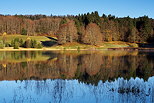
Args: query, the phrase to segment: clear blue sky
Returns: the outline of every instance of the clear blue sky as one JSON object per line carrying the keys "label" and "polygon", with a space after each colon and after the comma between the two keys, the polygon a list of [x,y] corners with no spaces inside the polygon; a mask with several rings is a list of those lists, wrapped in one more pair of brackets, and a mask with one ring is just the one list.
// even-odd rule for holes
{"label": "clear blue sky", "polygon": [[51,15],[49,14],[58,15],[64,15],[71,14],[75,15],[81,13],[85,13],[94,11],[98,11],[101,16],[103,13],[107,14],[111,14],[120,17],[128,16],[129,15],[131,17],[137,17],[145,15],[147,15],[150,17],[154,18],[154,0],[1,0],[0,3],[0,14],[42,14]]}

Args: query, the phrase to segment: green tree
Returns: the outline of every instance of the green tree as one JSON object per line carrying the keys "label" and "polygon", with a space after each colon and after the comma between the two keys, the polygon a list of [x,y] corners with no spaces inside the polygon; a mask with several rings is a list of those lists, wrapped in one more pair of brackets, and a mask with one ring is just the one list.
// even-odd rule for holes
{"label": "green tree", "polygon": [[65,18],[63,18],[60,23],[61,24],[66,24],[67,23],[67,19]]}
{"label": "green tree", "polygon": [[4,44],[2,40],[0,40],[0,49],[3,49],[4,48]]}
{"label": "green tree", "polygon": [[27,35],[27,30],[23,28],[22,27],[21,35]]}
{"label": "green tree", "polygon": [[19,49],[19,42],[15,42],[14,47],[14,49]]}
{"label": "green tree", "polygon": [[31,40],[31,48],[37,48],[37,41],[35,40]]}
{"label": "green tree", "polygon": [[43,48],[42,44],[39,42],[37,45],[38,50],[39,49]]}
{"label": "green tree", "polygon": [[148,16],[145,16],[141,17],[138,19],[136,25],[137,23],[137,28],[139,32],[140,42],[146,42],[149,38],[153,36],[153,30],[152,23],[151,19],[148,18]]}
{"label": "green tree", "polygon": [[137,35],[137,31],[135,27],[134,27],[130,29],[129,28],[128,35],[129,33],[128,38],[128,42],[133,42],[137,41],[138,37]]}
{"label": "green tree", "polygon": [[18,38],[16,38],[11,41],[11,46],[15,48],[13,49],[17,49],[22,46],[23,46],[23,40]]}

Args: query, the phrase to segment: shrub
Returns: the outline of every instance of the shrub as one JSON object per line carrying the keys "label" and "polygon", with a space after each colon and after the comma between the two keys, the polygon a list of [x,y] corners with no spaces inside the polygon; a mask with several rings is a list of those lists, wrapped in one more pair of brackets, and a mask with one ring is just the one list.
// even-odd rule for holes
{"label": "shrub", "polygon": [[7,41],[5,44],[5,47],[10,47],[10,45]]}
{"label": "shrub", "polygon": [[37,48],[40,49],[43,47],[41,43],[40,42],[37,44]]}
{"label": "shrub", "polygon": [[31,40],[29,39],[28,38],[25,42],[25,48],[31,48],[32,47],[31,44]]}
{"label": "shrub", "polygon": [[4,48],[4,44],[2,40],[0,40],[0,49],[3,49]]}
{"label": "shrub", "polygon": [[27,30],[23,28],[21,32],[21,35],[27,35]]}
{"label": "shrub", "polygon": [[32,40],[29,38],[25,41],[24,46],[26,48],[42,48],[43,47],[41,43],[36,41],[37,40]]}
{"label": "shrub", "polygon": [[15,48],[13,49],[17,49],[21,46],[23,46],[23,40],[18,38],[16,38],[11,41],[11,46]]}
{"label": "shrub", "polygon": [[19,42],[15,42],[14,47],[14,49],[19,49]]}
{"label": "shrub", "polygon": [[37,41],[35,40],[31,40],[31,47],[33,48],[37,48]]}
{"label": "shrub", "polygon": [[14,47],[15,44],[13,39],[11,42],[11,47]]}
{"label": "shrub", "polygon": [[18,44],[22,47],[24,44],[24,42],[21,38],[19,42],[21,44]]}

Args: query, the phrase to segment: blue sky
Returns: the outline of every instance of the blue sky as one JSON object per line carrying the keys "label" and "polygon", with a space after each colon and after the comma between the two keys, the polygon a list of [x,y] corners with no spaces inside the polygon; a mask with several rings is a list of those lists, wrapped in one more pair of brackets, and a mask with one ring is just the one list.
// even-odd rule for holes
{"label": "blue sky", "polygon": [[107,14],[111,14],[120,17],[128,16],[129,15],[131,17],[137,17],[145,15],[147,15],[150,17],[154,18],[154,0],[1,0],[0,3],[0,14],[42,14],[51,15],[49,14],[58,15],[64,15],[71,14],[75,15],[81,13],[85,13],[94,11],[98,11],[101,16],[103,13]]}

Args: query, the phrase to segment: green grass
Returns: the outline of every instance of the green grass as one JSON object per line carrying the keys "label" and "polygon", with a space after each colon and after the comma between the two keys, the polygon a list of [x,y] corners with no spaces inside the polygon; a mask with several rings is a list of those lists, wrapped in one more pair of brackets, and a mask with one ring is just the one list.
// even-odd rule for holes
{"label": "green grass", "polygon": [[[6,35],[5,38],[7,43],[11,43],[12,40],[16,38],[23,39],[25,41],[26,40],[28,36],[24,35]],[[43,36],[29,36],[29,38],[32,38],[30,39],[35,40],[39,42],[42,41],[49,41],[51,40],[47,37]],[[0,40],[4,39],[3,38],[3,36],[0,36]]]}

